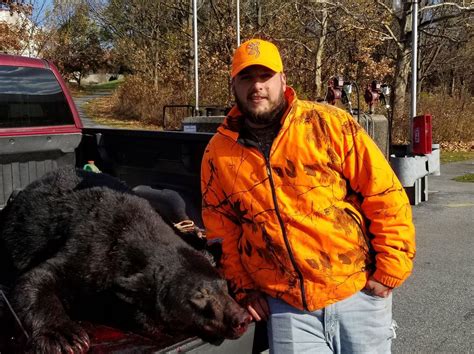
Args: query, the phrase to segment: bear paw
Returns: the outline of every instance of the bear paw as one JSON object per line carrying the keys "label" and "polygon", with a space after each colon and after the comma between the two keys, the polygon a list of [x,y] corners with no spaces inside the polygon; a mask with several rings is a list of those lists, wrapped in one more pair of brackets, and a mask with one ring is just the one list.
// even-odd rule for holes
{"label": "bear paw", "polygon": [[84,329],[79,325],[72,322],[59,325],[49,326],[37,331],[31,339],[28,352],[31,353],[59,353],[57,354],[68,353],[72,354],[81,353],[86,353],[90,346],[90,340],[88,335]]}

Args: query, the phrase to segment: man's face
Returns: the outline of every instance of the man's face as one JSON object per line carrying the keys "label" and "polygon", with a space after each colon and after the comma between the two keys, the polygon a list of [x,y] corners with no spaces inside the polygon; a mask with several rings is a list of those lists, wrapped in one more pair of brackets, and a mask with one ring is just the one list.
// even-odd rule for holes
{"label": "man's face", "polygon": [[233,91],[239,110],[255,123],[262,124],[266,124],[272,121],[285,106],[285,100],[284,93],[286,89],[286,78],[284,73],[277,73],[263,66],[255,65],[247,68],[238,73],[232,82]]}

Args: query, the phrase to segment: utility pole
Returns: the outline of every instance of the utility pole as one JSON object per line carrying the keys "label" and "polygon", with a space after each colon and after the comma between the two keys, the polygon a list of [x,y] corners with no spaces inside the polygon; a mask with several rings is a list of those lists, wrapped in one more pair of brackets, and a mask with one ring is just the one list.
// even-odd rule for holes
{"label": "utility pole", "polygon": [[197,0],[193,0],[193,24],[194,46],[194,57],[195,79],[195,114],[198,114],[199,110],[199,91],[198,58],[198,44],[197,21]]}
{"label": "utility pole", "polygon": [[417,82],[418,60],[418,0],[414,0],[412,3],[412,58],[411,69],[412,73],[411,86],[411,103],[410,108],[409,131],[410,143],[409,150],[410,154],[413,150],[413,121],[417,113]]}
{"label": "utility pole", "polygon": [[239,47],[241,42],[240,35],[240,2],[239,0],[235,0],[237,1],[236,8],[237,6],[236,15],[236,23],[237,41],[237,47]]}

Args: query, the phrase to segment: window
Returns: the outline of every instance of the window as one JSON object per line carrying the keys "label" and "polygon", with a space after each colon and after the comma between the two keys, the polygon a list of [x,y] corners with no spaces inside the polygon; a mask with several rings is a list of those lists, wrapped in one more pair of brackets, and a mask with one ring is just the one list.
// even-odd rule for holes
{"label": "window", "polygon": [[53,72],[48,69],[0,65],[0,128],[11,128],[68,125],[74,124],[74,119],[66,98]]}

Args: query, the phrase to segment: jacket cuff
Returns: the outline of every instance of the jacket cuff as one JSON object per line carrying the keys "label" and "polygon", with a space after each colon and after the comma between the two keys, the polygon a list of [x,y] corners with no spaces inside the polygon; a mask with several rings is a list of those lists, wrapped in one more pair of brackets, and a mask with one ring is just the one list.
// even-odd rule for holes
{"label": "jacket cuff", "polygon": [[395,288],[400,286],[404,281],[406,279],[401,279],[388,275],[384,273],[377,269],[373,275],[374,279],[384,285],[391,288]]}

